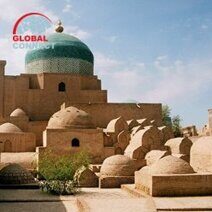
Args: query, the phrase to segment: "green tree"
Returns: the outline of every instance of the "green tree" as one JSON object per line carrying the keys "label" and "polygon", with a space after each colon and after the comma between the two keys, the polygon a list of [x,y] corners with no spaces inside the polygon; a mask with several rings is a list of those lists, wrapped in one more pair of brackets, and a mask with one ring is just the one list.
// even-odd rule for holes
{"label": "green tree", "polygon": [[182,132],[181,129],[182,129],[181,125],[181,121],[182,121],[179,115],[177,115],[173,117],[172,120],[172,126],[173,132],[175,137],[181,137],[182,136]]}
{"label": "green tree", "polygon": [[171,118],[171,108],[167,105],[163,105],[162,108],[162,120],[164,125],[172,127],[173,132],[175,137],[179,137],[183,135],[182,134],[181,129],[182,129],[181,125],[181,121],[182,121],[179,115],[177,115]]}
{"label": "green tree", "polygon": [[171,126],[172,125],[171,120],[171,116],[170,118],[171,114],[171,108],[167,105],[162,105],[162,118],[163,124],[167,126]]}
{"label": "green tree", "polygon": [[87,153],[83,152],[76,153],[71,155],[60,155],[56,154],[50,150],[47,150],[41,154],[39,161],[39,174],[45,178],[45,180],[39,182],[40,187],[44,192],[48,192],[54,194],[60,195],[60,194],[64,195],[77,193],[78,189],[78,183],[74,178],[74,176],[77,170],[84,166],[84,167],[88,167],[89,165],[89,157]]}
{"label": "green tree", "polygon": [[69,180],[73,180],[75,172],[82,166],[88,167],[89,163],[89,158],[88,154],[82,151],[83,152],[76,153],[72,155],[58,155],[54,153],[50,150],[46,150],[41,156],[39,162],[39,173],[47,180],[60,180],[64,181]]}

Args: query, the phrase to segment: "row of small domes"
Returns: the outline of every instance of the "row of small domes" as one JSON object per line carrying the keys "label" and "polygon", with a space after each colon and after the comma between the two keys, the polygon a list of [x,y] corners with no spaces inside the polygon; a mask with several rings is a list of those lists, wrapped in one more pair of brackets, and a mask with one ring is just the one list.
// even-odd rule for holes
{"label": "row of small domes", "polygon": [[[195,173],[193,169],[188,162],[184,161],[184,160],[174,156],[170,155],[162,158],[152,165],[150,166],[143,167],[140,171],[141,172],[147,172],[150,174],[190,174]],[[133,176],[135,171],[137,170],[136,164],[135,161],[127,156],[123,155],[115,155],[105,159],[102,165],[101,170],[101,174],[109,176]]]}
{"label": "row of small domes", "polygon": [[[84,111],[78,109],[74,107],[69,107],[59,111],[54,114],[53,114],[48,123],[47,129],[69,129],[73,128],[84,129],[94,128],[91,117],[89,114]],[[15,125],[11,123],[5,123],[1,125],[0,126],[0,133],[14,133],[23,132],[20,128]],[[21,109],[17,107],[10,115],[10,117],[27,117],[26,113]]]}
{"label": "row of small domes", "polygon": [[[195,173],[192,167],[185,161],[179,158],[170,155],[161,159],[152,166],[147,166],[142,168],[139,172],[144,172],[148,171],[149,175],[158,174],[190,174]],[[122,155],[115,155],[105,159],[102,165],[100,172],[102,175],[111,176],[133,176],[135,171],[137,170],[134,161],[130,158],[126,156]],[[32,175],[28,171],[17,164],[10,164],[2,169],[0,172],[0,183],[5,184],[20,184],[33,183],[35,182]]]}
{"label": "row of small domes", "polygon": [[[0,126],[0,133],[19,133],[23,131],[18,127],[15,125],[11,123],[7,122],[8,123],[5,123],[1,125]],[[14,110],[10,115],[10,117],[27,117],[26,113],[20,108],[18,108]]]}

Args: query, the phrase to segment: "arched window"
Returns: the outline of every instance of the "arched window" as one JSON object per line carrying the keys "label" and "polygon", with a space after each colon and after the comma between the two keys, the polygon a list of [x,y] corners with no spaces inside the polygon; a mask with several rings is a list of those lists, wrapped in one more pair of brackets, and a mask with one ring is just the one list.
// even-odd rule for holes
{"label": "arched window", "polygon": [[78,139],[77,138],[73,138],[75,139],[72,139],[72,147],[79,147],[80,145],[80,143]]}
{"label": "arched window", "polygon": [[58,91],[61,92],[65,92],[66,90],[66,86],[64,82],[60,82],[62,83],[59,83],[58,87]]}

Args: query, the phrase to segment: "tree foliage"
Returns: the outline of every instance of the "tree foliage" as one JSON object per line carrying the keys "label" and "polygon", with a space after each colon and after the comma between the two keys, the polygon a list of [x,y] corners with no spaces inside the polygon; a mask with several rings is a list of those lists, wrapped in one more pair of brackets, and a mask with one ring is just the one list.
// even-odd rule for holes
{"label": "tree foliage", "polygon": [[171,126],[171,116],[170,118],[171,114],[171,108],[167,105],[163,105],[162,108],[162,118],[163,124],[167,126]]}
{"label": "tree foliage", "polygon": [[175,137],[181,137],[182,135],[182,133],[181,128],[182,130],[181,123],[181,119],[179,115],[177,115],[173,117],[172,120],[172,127],[174,134]]}
{"label": "tree foliage", "polygon": [[72,155],[58,155],[54,153],[50,150],[44,152],[41,156],[39,160],[39,173],[47,180],[59,180],[64,181],[69,180],[73,180],[75,172],[81,167],[83,166],[88,167],[90,161],[87,153],[83,152],[76,153]]}
{"label": "tree foliage", "polygon": [[171,108],[167,105],[163,105],[162,108],[162,120],[164,125],[172,127],[173,132],[175,137],[178,137],[182,136],[182,135],[181,128],[182,130],[181,123],[182,120],[179,115],[173,116],[171,119]]}
{"label": "tree foliage", "polygon": [[83,152],[76,153],[72,155],[58,155],[54,153],[50,150],[49,150],[42,153],[39,160],[39,174],[45,178],[45,180],[44,181],[40,181],[40,187],[42,191],[54,194],[61,195],[75,194],[78,190],[78,183],[74,178],[75,172],[83,166],[88,167],[90,162],[89,157],[87,153]]}

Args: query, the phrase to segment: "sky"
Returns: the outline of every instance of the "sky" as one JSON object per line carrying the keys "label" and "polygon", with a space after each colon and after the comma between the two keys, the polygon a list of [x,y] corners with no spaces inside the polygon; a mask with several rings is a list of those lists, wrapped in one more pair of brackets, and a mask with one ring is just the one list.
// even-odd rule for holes
{"label": "sky", "polygon": [[159,103],[168,104],[172,110],[172,115],[179,115],[182,119],[182,125],[185,126],[194,124],[200,127],[207,123],[208,114],[207,110],[212,107],[212,0],[105,0],[29,0],[25,1],[21,0],[0,0],[0,8],[2,9],[0,15],[0,59],[7,59],[6,74],[11,75],[17,75],[24,72],[24,58],[26,51],[19,49],[13,49],[11,43],[12,29],[17,19],[25,13],[34,12],[40,12],[47,15],[55,24],[59,18],[63,23],[65,33],[71,34],[79,38],[88,45],[94,55],[95,61],[95,73],[102,81],[102,88],[108,90],[108,100],[111,102],[126,102]]}

